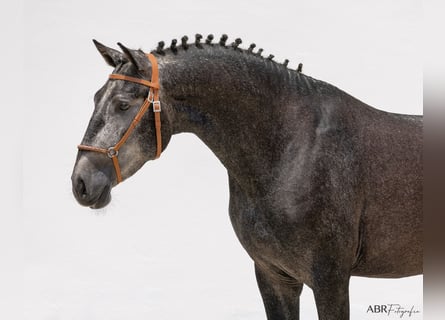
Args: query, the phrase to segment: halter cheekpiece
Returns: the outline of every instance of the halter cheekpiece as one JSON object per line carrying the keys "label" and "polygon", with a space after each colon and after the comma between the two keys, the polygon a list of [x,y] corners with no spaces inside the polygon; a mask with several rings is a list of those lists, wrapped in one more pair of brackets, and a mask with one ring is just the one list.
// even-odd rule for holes
{"label": "halter cheekpiece", "polygon": [[111,74],[108,78],[115,80],[122,80],[140,84],[150,88],[148,95],[127,130],[119,141],[113,146],[106,149],[87,145],[78,145],[78,150],[91,151],[102,153],[108,156],[112,160],[116,173],[117,183],[121,183],[122,179],[120,167],[118,159],[119,150],[129,137],[138,123],[139,123],[142,117],[151,105],[153,109],[155,121],[156,143],[156,152],[155,159],[160,157],[162,150],[161,121],[160,117],[161,109],[161,104],[159,100],[159,91],[160,87],[159,82],[159,73],[157,61],[153,54],[148,54],[146,55],[150,62],[152,67],[152,74],[151,81],[139,78],[136,78],[120,74]]}

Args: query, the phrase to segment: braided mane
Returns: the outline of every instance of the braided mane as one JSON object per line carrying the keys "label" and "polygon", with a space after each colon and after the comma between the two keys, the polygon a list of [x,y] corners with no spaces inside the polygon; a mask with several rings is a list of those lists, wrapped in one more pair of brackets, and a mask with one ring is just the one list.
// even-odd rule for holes
{"label": "braided mane", "polygon": [[[227,48],[231,48],[234,50],[259,57],[269,61],[282,65],[287,68],[289,61],[288,59],[285,59],[283,63],[281,64],[273,60],[274,56],[273,53],[266,57],[262,56],[263,49],[259,48],[255,53],[256,43],[251,43],[248,49],[242,49],[238,47],[242,42],[241,38],[237,38],[229,45],[227,45],[228,36],[225,34],[222,35],[218,43],[212,43],[215,37],[211,34],[209,34],[204,42],[200,42],[204,37],[200,34],[196,34],[194,43],[188,43],[189,38],[186,36],[182,36],[180,45],[178,46],[178,39],[173,39],[168,49],[174,54],[177,54],[179,49],[188,50],[190,46],[195,46],[200,49],[203,49],[205,45],[210,46],[218,45]],[[151,52],[156,53],[160,55],[164,55],[166,54],[164,41],[160,41],[156,49]],[[301,74],[303,65],[304,64],[300,63],[295,71]]]}

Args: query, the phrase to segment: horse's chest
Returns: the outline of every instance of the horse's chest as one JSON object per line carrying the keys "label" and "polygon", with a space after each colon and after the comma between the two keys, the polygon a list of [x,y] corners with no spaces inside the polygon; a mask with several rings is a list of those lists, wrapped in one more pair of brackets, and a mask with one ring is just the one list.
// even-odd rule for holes
{"label": "horse's chest", "polygon": [[247,202],[238,201],[236,206],[231,204],[230,213],[231,221],[236,234],[239,240],[251,257],[255,260],[260,257],[274,259],[283,258],[291,253],[293,247],[295,250],[296,241],[295,236],[297,233],[295,224],[290,224],[288,218],[281,213],[274,212],[274,210],[263,203]]}

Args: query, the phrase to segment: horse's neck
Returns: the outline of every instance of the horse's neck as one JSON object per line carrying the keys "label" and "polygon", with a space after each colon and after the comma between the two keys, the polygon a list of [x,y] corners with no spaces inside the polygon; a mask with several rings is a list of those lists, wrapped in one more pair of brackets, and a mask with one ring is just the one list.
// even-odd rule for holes
{"label": "horse's neck", "polygon": [[315,115],[303,106],[295,86],[299,75],[273,62],[254,57],[246,57],[245,53],[236,52],[232,49],[205,50],[193,48],[194,52],[181,52],[177,55],[170,54],[160,59],[162,91],[168,110],[173,133],[191,132],[197,135],[216,155],[227,169],[230,175],[243,183],[260,188],[269,184],[278,162],[283,160],[290,148],[297,148],[294,141],[303,135],[302,131],[308,130],[307,125],[313,123],[311,119]]}

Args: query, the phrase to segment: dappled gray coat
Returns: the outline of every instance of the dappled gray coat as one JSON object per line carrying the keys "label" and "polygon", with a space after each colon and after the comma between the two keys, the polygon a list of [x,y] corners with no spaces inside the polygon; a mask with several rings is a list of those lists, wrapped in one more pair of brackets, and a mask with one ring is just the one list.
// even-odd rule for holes
{"label": "dappled gray coat", "polygon": [[[422,117],[388,113],[373,108],[331,85],[287,68],[287,63],[279,64],[254,52],[254,44],[247,50],[239,49],[239,38],[230,46],[226,45],[227,35],[215,44],[210,36],[204,44],[199,34],[194,43],[188,43],[185,37],[179,46],[175,40],[167,50],[162,42],[154,53],[159,63],[162,107],[162,142],[165,149],[172,135],[183,132],[193,132],[214,152],[228,171],[230,190],[230,217],[237,236],[255,263],[256,274],[268,319],[299,319],[299,297],[304,283],[314,291],[319,319],[349,320],[348,284],[351,275],[371,277],[403,277],[422,273]],[[135,83],[109,79],[95,95],[95,110],[82,143],[103,148],[113,146],[126,130],[148,93],[148,88]],[[98,209],[110,201],[110,190],[116,183],[116,175],[111,161],[103,154],[80,150],[72,176],[74,195],[80,204]],[[132,175],[147,161],[153,159],[156,151],[153,113],[148,111],[118,154],[124,180]],[[121,45],[123,53],[96,43],[98,50],[116,73],[150,80],[151,66],[143,51],[128,49]]]}

